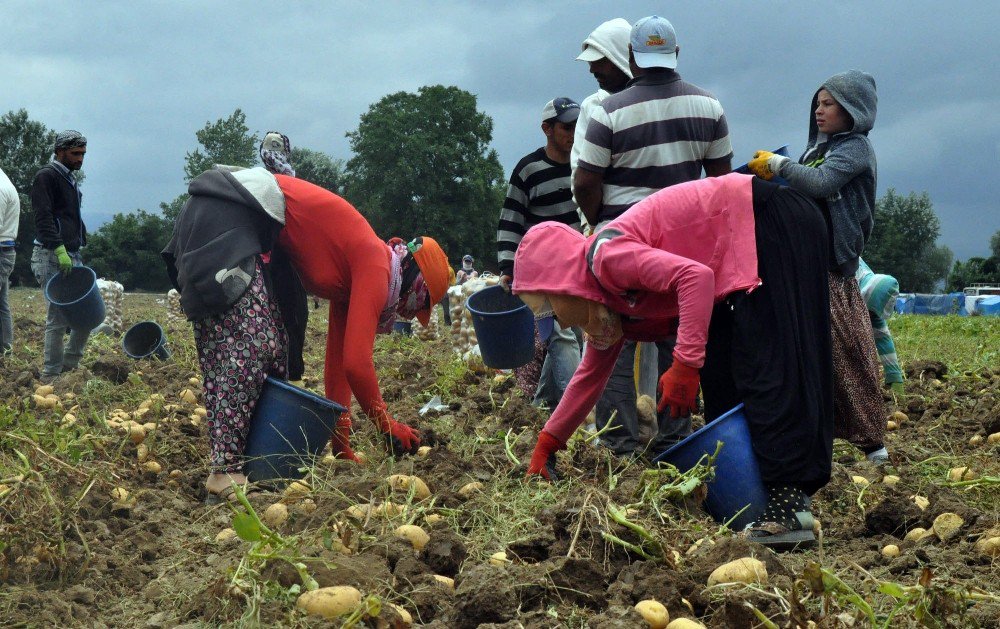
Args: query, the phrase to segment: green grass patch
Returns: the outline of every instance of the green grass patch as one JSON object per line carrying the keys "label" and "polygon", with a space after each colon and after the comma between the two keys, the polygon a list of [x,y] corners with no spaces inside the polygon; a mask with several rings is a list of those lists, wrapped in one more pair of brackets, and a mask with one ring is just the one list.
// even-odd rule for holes
{"label": "green grass patch", "polygon": [[956,371],[977,370],[987,367],[996,367],[1000,362],[1000,317],[963,317],[955,315],[936,316],[924,315],[896,315],[888,322],[895,342],[898,355],[903,364],[917,360],[940,360]]}

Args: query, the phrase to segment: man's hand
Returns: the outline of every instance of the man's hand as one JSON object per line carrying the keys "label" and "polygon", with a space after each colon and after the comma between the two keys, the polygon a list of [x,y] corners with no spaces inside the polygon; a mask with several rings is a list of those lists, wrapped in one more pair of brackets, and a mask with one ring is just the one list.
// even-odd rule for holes
{"label": "man's hand", "polygon": [[554,455],[556,451],[565,448],[565,444],[549,433],[544,430],[540,433],[527,470],[526,477],[530,478],[531,476],[538,475],[550,481],[558,480],[555,473],[555,459]]}
{"label": "man's hand", "polygon": [[59,245],[54,251],[58,261],[58,265],[60,270],[64,275],[69,273],[73,267],[73,262],[68,253],[64,245]]}
{"label": "man's hand", "polygon": [[784,163],[789,161],[788,157],[778,155],[768,151],[757,151],[747,165],[750,171],[762,179],[769,181],[779,172],[781,167]]}
{"label": "man's hand", "polygon": [[512,276],[506,274],[501,275],[499,280],[499,284],[506,292],[510,293],[511,289],[512,281]]}
{"label": "man's hand", "polygon": [[669,405],[672,419],[686,416],[695,410],[697,394],[700,382],[699,370],[682,363],[675,356],[672,365],[660,378],[661,395],[657,409],[658,412],[663,412]]}

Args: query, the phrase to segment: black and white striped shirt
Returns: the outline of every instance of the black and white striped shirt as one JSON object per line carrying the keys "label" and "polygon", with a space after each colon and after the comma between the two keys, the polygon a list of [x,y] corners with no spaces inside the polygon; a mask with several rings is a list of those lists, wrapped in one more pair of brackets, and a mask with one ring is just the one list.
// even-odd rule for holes
{"label": "black and white striped shirt", "polygon": [[522,158],[513,170],[500,216],[497,234],[498,261],[501,274],[513,275],[514,254],[526,231],[536,224],[547,221],[558,221],[580,230],[581,224],[573,198],[570,183],[570,163],[560,164],[548,158],[543,147]]}
{"label": "black and white striped shirt", "polygon": [[628,88],[605,99],[594,111],[580,149],[578,168],[603,174],[601,220],[614,219],[640,200],[665,187],[700,178],[704,162],[731,158],[732,150],[727,123],[721,104],[710,93],[682,80],[676,72],[663,75],[645,75],[634,79]]}

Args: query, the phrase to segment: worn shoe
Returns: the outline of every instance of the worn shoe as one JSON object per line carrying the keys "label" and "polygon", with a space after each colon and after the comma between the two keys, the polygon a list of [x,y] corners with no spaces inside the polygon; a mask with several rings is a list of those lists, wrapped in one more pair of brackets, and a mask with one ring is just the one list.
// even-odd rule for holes
{"label": "worn shoe", "polygon": [[796,512],[799,528],[791,528],[785,524],[774,522],[755,522],[748,524],[744,530],[737,534],[741,538],[761,544],[776,551],[794,551],[813,547],[817,542],[813,531],[814,519],[810,511]]}

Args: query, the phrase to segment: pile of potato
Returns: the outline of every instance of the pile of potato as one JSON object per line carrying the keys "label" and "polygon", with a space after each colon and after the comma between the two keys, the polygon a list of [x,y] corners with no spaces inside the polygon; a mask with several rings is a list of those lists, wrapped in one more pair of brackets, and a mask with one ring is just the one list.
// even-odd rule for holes
{"label": "pile of potato", "polygon": [[472,294],[489,286],[496,285],[499,281],[499,277],[486,275],[469,280],[462,285],[453,287],[448,291],[451,298],[452,332],[454,349],[469,363],[481,362],[475,330],[473,326],[471,314],[465,307],[465,302]]}
{"label": "pile of potato", "polygon": [[96,283],[105,305],[106,313],[105,321],[99,327],[116,335],[120,335],[123,331],[123,326],[122,317],[124,288],[122,284],[111,280],[98,279]]}
{"label": "pile of potato", "polygon": [[186,316],[181,305],[180,298],[180,293],[175,289],[171,289],[166,295],[168,312],[167,317],[168,321],[186,321]]}

